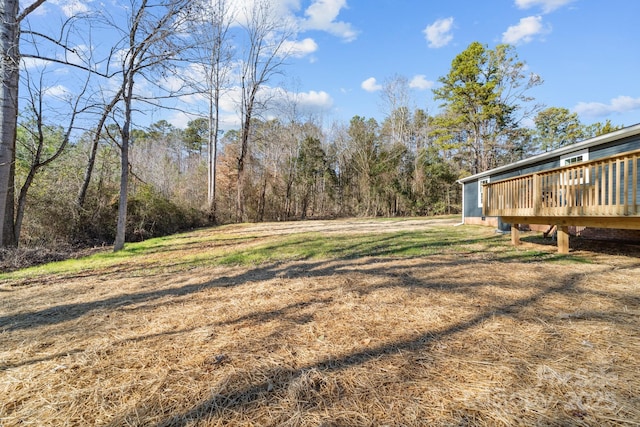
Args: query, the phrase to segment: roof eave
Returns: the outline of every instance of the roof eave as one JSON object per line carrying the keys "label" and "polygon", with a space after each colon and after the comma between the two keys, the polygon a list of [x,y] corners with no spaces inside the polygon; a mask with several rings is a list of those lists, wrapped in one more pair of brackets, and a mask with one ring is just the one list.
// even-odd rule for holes
{"label": "roof eave", "polygon": [[510,170],[558,156],[607,143],[613,141],[633,136],[640,134],[640,123],[605,134],[601,135],[573,144],[556,149],[552,151],[536,155],[528,158],[467,177],[458,180],[456,181],[463,184],[467,182],[476,180],[481,177],[490,176],[505,171]]}

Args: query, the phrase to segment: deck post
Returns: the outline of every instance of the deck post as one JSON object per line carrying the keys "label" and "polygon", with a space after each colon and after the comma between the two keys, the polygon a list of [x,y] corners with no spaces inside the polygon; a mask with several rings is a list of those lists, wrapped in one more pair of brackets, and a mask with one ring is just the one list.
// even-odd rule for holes
{"label": "deck post", "polygon": [[540,175],[534,172],[533,177],[533,194],[532,205],[533,211],[532,213],[534,216],[541,215],[543,206],[542,185],[542,179]]}
{"label": "deck post", "polygon": [[558,253],[563,254],[569,254],[569,237],[568,226],[564,226],[558,225],[557,228],[557,237]]}
{"label": "deck post", "polygon": [[484,216],[488,216],[488,211],[489,201],[488,196],[489,198],[489,190],[488,186],[483,184],[481,189],[482,193],[482,215]]}
{"label": "deck post", "polygon": [[520,237],[519,228],[519,224],[511,224],[511,241],[514,246],[517,246],[521,244]]}

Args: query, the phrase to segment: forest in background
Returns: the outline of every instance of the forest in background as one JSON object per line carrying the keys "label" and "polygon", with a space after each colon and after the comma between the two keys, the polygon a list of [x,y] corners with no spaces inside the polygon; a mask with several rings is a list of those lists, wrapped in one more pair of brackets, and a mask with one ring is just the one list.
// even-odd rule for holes
{"label": "forest in background", "polygon": [[[20,71],[20,99],[16,113],[15,147],[11,183],[5,205],[4,246],[99,245],[138,240],[210,224],[366,216],[420,216],[460,213],[461,193],[458,179],[620,128],[609,122],[583,125],[576,114],[564,108],[542,106],[529,94],[533,88],[544,83],[542,77],[530,72],[513,46],[472,43],[453,59],[449,73],[441,77],[433,93],[440,106],[435,114],[414,105],[406,77],[395,75],[385,80],[380,101],[383,120],[355,116],[347,123],[323,123],[323,118],[301,113],[295,99],[275,103],[267,82],[286,71],[288,28],[270,18],[268,1],[258,2],[236,29],[226,1],[212,2],[166,0],[158,1],[133,1],[127,25],[119,28],[123,35],[120,55],[110,55],[108,61],[114,71],[103,85],[93,57],[70,66],[86,71],[86,80],[79,80],[78,93],[63,95],[69,111],[61,112],[61,103],[47,106],[46,66],[37,73]],[[163,119],[143,128],[135,123],[135,112],[162,106],[164,98],[198,94],[208,101],[208,110],[181,130]],[[222,131],[219,127],[219,106],[223,92],[239,90],[238,113],[241,120],[237,129]],[[162,88],[163,78],[185,74],[175,64],[186,62],[201,69],[200,79],[185,80],[179,90]],[[44,37],[25,29],[19,46],[36,57]],[[137,80],[158,81],[158,93],[142,96],[133,89]],[[57,44],[67,50],[68,38],[61,36]],[[191,37],[183,37],[188,26]],[[183,13],[186,4],[191,14]],[[96,25],[94,20],[82,25]]]}
{"label": "forest in background", "polygon": [[[391,117],[379,124],[375,119],[356,116],[348,124],[336,123],[327,131],[312,121],[257,120],[253,127],[244,193],[246,219],[238,218],[236,208],[239,130],[226,131],[220,140],[220,150],[217,160],[217,186],[215,219],[209,218],[206,207],[207,189],[207,121],[201,118],[190,122],[186,129],[179,129],[162,120],[145,129],[133,129],[129,158],[130,164],[128,239],[139,240],[213,223],[223,224],[242,220],[252,222],[364,216],[423,216],[460,213],[461,189],[456,180],[471,173],[476,158],[471,148],[460,143],[443,142],[442,135],[450,136],[446,127],[438,126],[442,116],[430,117],[421,109],[410,112],[401,109],[394,114],[406,118],[399,123]],[[120,150],[116,143],[105,136],[100,142],[92,179],[83,209],[77,210],[77,199],[91,146],[92,132],[88,132],[67,146],[59,157],[36,175],[28,197],[22,238],[25,245],[49,245],[61,242],[93,244],[113,243],[118,205]],[[517,128],[512,130],[523,137],[518,144],[496,146],[486,167],[494,167],[521,159],[541,151],[539,141],[542,129]],[[28,122],[21,122],[18,140],[17,181],[24,182],[29,171],[35,142]],[[54,127],[45,127],[47,147],[55,147],[60,141],[62,129]],[[595,135],[612,127],[606,124],[602,127],[577,126],[581,135]],[[403,130],[394,138],[394,126]]]}

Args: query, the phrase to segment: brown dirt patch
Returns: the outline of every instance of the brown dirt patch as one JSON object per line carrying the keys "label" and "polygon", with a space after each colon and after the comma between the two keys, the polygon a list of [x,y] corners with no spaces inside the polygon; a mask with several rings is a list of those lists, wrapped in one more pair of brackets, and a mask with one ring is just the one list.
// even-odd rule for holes
{"label": "brown dirt patch", "polygon": [[[264,264],[253,268],[199,267],[189,270],[155,269],[146,274],[143,267],[72,276],[53,276],[25,286],[0,285],[0,426],[26,425],[291,426],[547,425],[551,426],[640,425],[640,260],[625,253],[599,253],[581,249],[573,254],[591,262],[522,262],[497,258],[496,253],[439,254],[418,258],[368,258]],[[322,232],[380,232],[380,221],[317,222],[237,226],[238,234],[294,233],[315,228]],[[385,223],[386,229],[422,229],[430,224],[410,221]]]}

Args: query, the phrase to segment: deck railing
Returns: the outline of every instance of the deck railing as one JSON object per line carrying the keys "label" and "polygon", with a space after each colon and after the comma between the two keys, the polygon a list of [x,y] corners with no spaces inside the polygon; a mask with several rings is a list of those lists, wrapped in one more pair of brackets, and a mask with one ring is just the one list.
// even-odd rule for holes
{"label": "deck railing", "polygon": [[607,217],[640,216],[640,195],[638,191],[638,182],[640,178],[640,149],[614,156],[570,165],[550,170],[488,183],[483,186],[483,216],[521,217]]}

